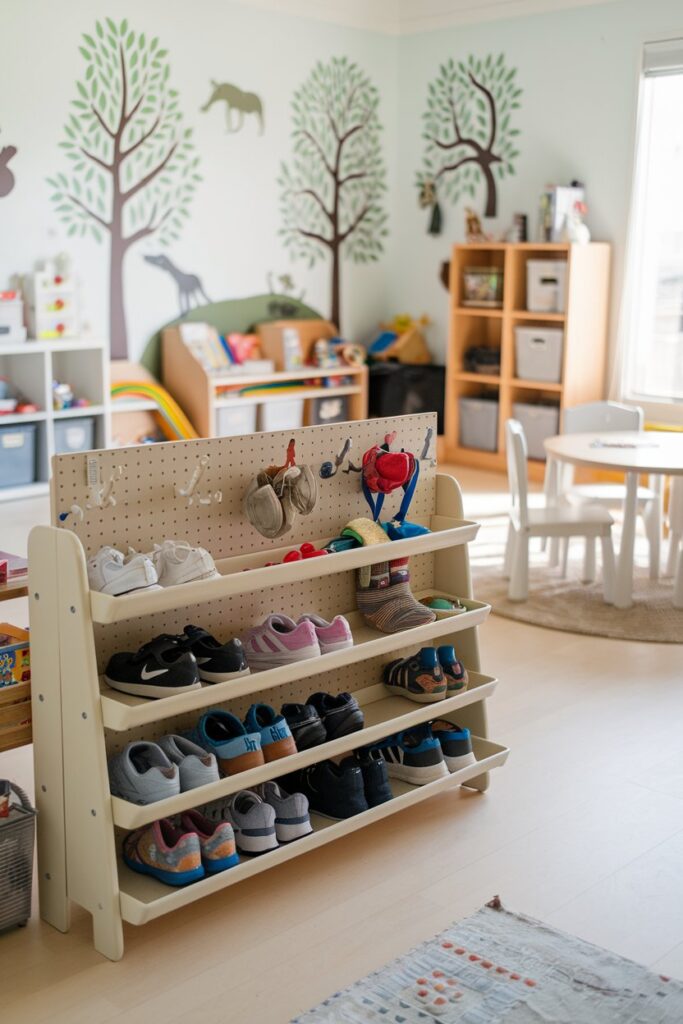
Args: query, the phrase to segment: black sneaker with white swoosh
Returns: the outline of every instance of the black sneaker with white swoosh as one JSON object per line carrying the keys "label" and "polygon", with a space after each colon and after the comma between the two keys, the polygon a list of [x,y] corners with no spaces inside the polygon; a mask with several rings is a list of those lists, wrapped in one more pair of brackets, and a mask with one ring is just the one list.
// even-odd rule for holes
{"label": "black sneaker with white swoosh", "polygon": [[205,629],[194,625],[186,625],[183,634],[178,637],[178,642],[193,653],[198,663],[200,677],[204,682],[215,683],[227,681],[246,675],[250,672],[242,643],[237,637],[222,644]]}
{"label": "black sneaker with white swoosh", "polygon": [[124,693],[147,698],[159,698],[198,689],[201,685],[197,661],[191,652],[179,644],[174,637],[162,635],[143,645],[136,653],[128,652],[114,654],[108,662],[105,672],[105,680],[109,686]]}

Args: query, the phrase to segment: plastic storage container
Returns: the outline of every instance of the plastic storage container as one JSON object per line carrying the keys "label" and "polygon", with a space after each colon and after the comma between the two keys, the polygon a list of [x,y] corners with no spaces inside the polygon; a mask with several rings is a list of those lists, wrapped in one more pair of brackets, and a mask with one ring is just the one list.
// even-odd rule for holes
{"label": "plastic storage container", "polygon": [[520,379],[559,383],[561,379],[563,343],[563,332],[562,328],[515,327],[516,376]]}
{"label": "plastic storage container", "polygon": [[33,483],[36,478],[36,424],[17,424],[16,425],[0,426],[0,487],[9,487]]}
{"label": "plastic storage container", "polygon": [[369,416],[380,417],[428,412],[437,412],[437,434],[443,434],[445,377],[445,367],[437,365],[419,365],[387,363],[371,365],[369,371]]}
{"label": "plastic storage container", "polygon": [[460,421],[459,440],[462,447],[472,448],[493,452],[497,450],[497,443],[499,403],[497,399],[462,397],[459,400],[459,417]]}
{"label": "plastic storage container", "polygon": [[310,425],[316,425],[349,421],[349,405],[348,396],[335,394],[334,388],[329,388],[329,396],[313,399],[311,404]]}
{"label": "plastic storage container", "polygon": [[518,420],[523,426],[527,441],[528,454],[529,458],[540,460],[546,460],[546,454],[543,442],[547,438],[559,433],[559,406],[523,403],[513,403],[513,418]]}
{"label": "plastic storage container", "polygon": [[56,454],[62,454],[90,450],[94,449],[95,418],[86,416],[72,419],[54,420],[54,445]]}
{"label": "plastic storage container", "polygon": [[256,433],[257,409],[256,403],[245,402],[237,406],[219,407],[216,411],[216,436],[233,436]]}
{"label": "plastic storage container", "polygon": [[272,431],[298,429],[303,426],[304,410],[304,400],[293,398],[288,400],[280,400],[269,403],[265,402],[259,405],[258,420],[258,430],[263,431]]}
{"label": "plastic storage container", "polygon": [[31,914],[31,900],[36,812],[31,805],[26,795],[18,786],[11,784],[9,817],[0,818],[0,931],[13,926],[26,924]]}
{"label": "plastic storage container", "polygon": [[527,310],[535,312],[564,312],[566,307],[566,296],[567,262],[559,260],[527,260]]}

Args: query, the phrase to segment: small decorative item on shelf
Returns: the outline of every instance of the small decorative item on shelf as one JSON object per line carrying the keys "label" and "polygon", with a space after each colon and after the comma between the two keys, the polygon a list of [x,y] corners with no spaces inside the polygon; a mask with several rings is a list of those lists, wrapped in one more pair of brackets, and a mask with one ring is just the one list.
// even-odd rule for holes
{"label": "small decorative item on shelf", "polygon": [[382,332],[369,347],[368,354],[372,360],[381,361],[392,360],[407,364],[422,365],[431,363],[432,358],[421,330],[431,322],[426,315],[416,319],[407,314],[399,314],[390,322],[381,324]]}
{"label": "small decorative item on shelf", "polygon": [[43,261],[38,264],[36,271],[26,276],[24,280],[27,302],[27,311],[28,324],[31,336],[37,339],[48,340],[77,337],[80,328],[77,285],[72,273],[70,258],[65,254],[60,254],[56,259]]}
{"label": "small decorative item on shelf", "polygon": [[590,240],[590,231],[583,219],[587,213],[588,208],[584,201],[576,201],[573,205],[570,211],[566,212],[562,240],[569,243],[580,244],[587,244]]}
{"label": "small decorative item on shelf", "polygon": [[565,242],[564,233],[567,215],[571,213],[577,203],[583,204],[585,200],[585,189],[582,183],[574,179],[568,186],[548,185],[540,198],[539,223],[539,242]]}
{"label": "small decorative item on shelf", "polygon": [[83,408],[87,407],[91,404],[89,400],[85,398],[77,398],[74,394],[72,387],[69,383],[55,380],[52,385],[53,401],[53,409],[59,411],[74,408]]}
{"label": "small decorative item on shelf", "polygon": [[501,364],[500,361],[500,351],[497,349],[492,349],[480,346],[472,346],[465,351],[464,358],[464,367],[467,372],[496,375],[500,373]]}
{"label": "small decorative item on shelf", "polygon": [[495,308],[502,308],[503,302],[503,269],[493,266],[470,266],[463,269],[463,294],[462,305],[466,307]]}
{"label": "small decorative item on shelf", "polygon": [[475,211],[468,207],[465,208],[466,222],[466,240],[468,244],[472,244],[489,242],[494,240],[492,235],[484,232],[481,223],[479,216]]}
{"label": "small decorative item on shelf", "polygon": [[25,341],[27,332],[23,323],[24,307],[21,292],[17,290],[0,291],[0,347],[3,343],[20,343]]}

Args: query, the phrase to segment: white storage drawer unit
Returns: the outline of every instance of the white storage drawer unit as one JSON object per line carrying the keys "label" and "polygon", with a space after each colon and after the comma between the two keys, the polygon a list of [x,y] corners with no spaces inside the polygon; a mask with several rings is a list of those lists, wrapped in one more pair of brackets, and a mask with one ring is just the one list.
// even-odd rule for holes
{"label": "white storage drawer unit", "polygon": [[304,410],[304,400],[292,398],[288,400],[279,400],[268,403],[259,404],[258,431],[272,431],[298,429],[303,426]]}
{"label": "white storage drawer unit", "polygon": [[563,332],[562,328],[528,327],[515,327],[516,377],[520,379],[560,383],[562,374]]}
{"label": "white storage drawer unit", "polygon": [[498,420],[499,402],[491,399],[468,397],[460,397],[459,402],[459,418],[460,422],[459,437],[459,442],[462,447],[472,448],[495,452],[497,448]]}
{"label": "white storage drawer unit", "polygon": [[566,308],[567,260],[527,260],[527,310],[535,312],[564,312]]}
{"label": "white storage drawer unit", "polygon": [[244,404],[219,407],[216,411],[216,436],[234,436],[254,433],[256,430],[257,404],[244,401]]}
{"label": "white storage drawer unit", "polygon": [[525,403],[512,403],[513,417],[523,425],[527,441],[529,459],[546,460],[546,454],[543,443],[546,438],[556,435],[559,431],[559,405],[545,405]]}

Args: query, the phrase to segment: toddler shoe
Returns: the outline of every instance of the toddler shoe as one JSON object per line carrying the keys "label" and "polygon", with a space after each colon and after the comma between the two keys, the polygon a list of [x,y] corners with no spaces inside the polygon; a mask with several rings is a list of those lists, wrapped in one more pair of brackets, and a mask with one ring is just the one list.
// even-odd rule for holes
{"label": "toddler shoe", "polygon": [[106,667],[104,677],[109,686],[124,693],[147,698],[159,698],[191,691],[201,687],[197,663],[192,653],[186,650],[172,636],[162,635],[142,646],[137,652],[123,652],[112,655]]}
{"label": "toddler shoe", "polygon": [[219,709],[215,709],[203,714],[190,738],[205,750],[215,755],[220,771],[224,775],[233,775],[264,764],[265,760],[261,745],[260,731],[248,732],[240,720],[233,714]]}
{"label": "toddler shoe", "polygon": [[438,720],[431,723],[431,728],[434,736],[440,743],[446,765],[450,773],[477,762],[473,752],[470,729],[462,728],[446,720]]}
{"label": "toddler shoe", "polygon": [[468,681],[468,673],[458,658],[452,645],[440,646],[437,650],[438,658],[446,680],[447,688],[447,696],[452,696],[459,692],[467,689]]}
{"label": "toddler shoe", "polygon": [[161,545],[155,545],[154,549],[148,556],[152,561],[157,572],[159,584],[163,587],[167,587],[204,579],[214,578],[220,575],[217,571],[213,559],[207,551],[200,547],[193,547],[187,542],[166,539]]}
{"label": "toddler shoe", "polygon": [[167,884],[179,886],[191,883],[204,877],[201,854],[200,839],[194,831],[183,832],[167,819],[162,819],[129,834],[125,839],[123,845],[123,858],[126,865],[134,871],[152,876]]}
{"label": "toddler shoe", "polygon": [[322,816],[337,819],[344,819],[367,810],[368,804],[365,794],[362,771],[360,767],[347,759],[339,765],[329,760],[304,768],[298,775],[297,787],[307,799],[311,809]]}
{"label": "toddler shoe", "polygon": [[429,724],[424,724],[401,732],[373,745],[373,749],[380,751],[386,760],[388,776],[416,785],[423,785],[449,775],[440,743],[432,734]]}
{"label": "toddler shoe", "polygon": [[360,730],[364,727],[364,716],[356,698],[346,691],[336,696],[318,691],[310,697],[306,703],[316,709],[325,728],[327,740],[332,740]]}
{"label": "toddler shoe", "polygon": [[196,810],[189,810],[181,813],[181,826],[189,833],[195,832],[199,840],[202,864],[207,874],[214,874],[239,864],[239,857],[236,849],[235,834],[232,826],[228,821],[213,822]]}
{"label": "toddler shoe", "polygon": [[306,620],[296,623],[286,615],[272,613],[261,625],[248,630],[243,641],[246,657],[251,668],[263,670],[293,663],[319,656],[321,652],[315,629],[312,623]]}
{"label": "toddler shoe", "polygon": [[91,558],[87,559],[87,570],[90,589],[113,596],[117,596],[141,589],[158,589],[158,574],[152,562],[146,555],[138,555],[127,561],[121,552],[110,546],[104,546]]}
{"label": "toddler shoe", "polygon": [[193,625],[187,625],[178,641],[194,655],[198,665],[200,678],[206,682],[215,683],[226,681],[249,674],[249,669],[241,641],[236,638],[222,644],[204,629]]}
{"label": "toddler shoe", "polygon": [[260,735],[261,747],[266,763],[298,752],[297,747],[287,722],[283,715],[278,713],[270,706],[264,703],[252,704],[248,711],[245,720],[245,727],[249,733],[256,733]]}
{"label": "toddler shoe", "polygon": [[424,647],[415,655],[408,658],[392,661],[385,666],[383,672],[384,684],[388,690],[419,703],[427,703],[441,701],[447,694],[447,680],[434,647]]}
{"label": "toddler shoe", "polygon": [[171,762],[178,766],[180,786],[180,791],[183,792],[216,782],[220,778],[215,754],[208,752],[184,736],[171,734],[163,737],[157,743]]}
{"label": "toddler shoe", "polygon": [[298,624],[307,621],[313,625],[320,649],[321,655],[348,648],[353,646],[353,638],[348,621],[343,616],[338,615],[330,622],[315,614],[308,613],[299,617]]}
{"label": "toddler shoe", "polygon": [[306,836],[313,831],[310,819],[308,801],[304,794],[295,792],[291,794],[286,792],[274,781],[266,781],[257,790],[263,801],[275,810],[275,830],[278,843],[284,844]]}
{"label": "toddler shoe", "polygon": [[363,748],[353,752],[350,757],[344,759],[341,763],[352,763],[361,768],[365,797],[369,807],[377,806],[392,799],[393,795],[390,787],[386,762],[381,752],[371,748]]}
{"label": "toddler shoe", "polygon": [[178,768],[168,758],[160,746],[155,743],[143,741],[135,741],[126,745],[123,751],[113,756],[109,761],[108,766],[111,794],[139,805],[146,805],[180,794],[180,784]]}
{"label": "toddler shoe", "polygon": [[240,853],[255,855],[268,852],[278,847],[278,843],[275,824],[277,811],[269,804],[265,803],[255,791],[241,790],[223,804],[223,813],[233,825],[237,847]]}
{"label": "toddler shoe", "polygon": [[327,737],[325,727],[316,708],[309,704],[286,703],[282,707],[282,713],[290,728],[298,751],[304,751],[327,741]]}

